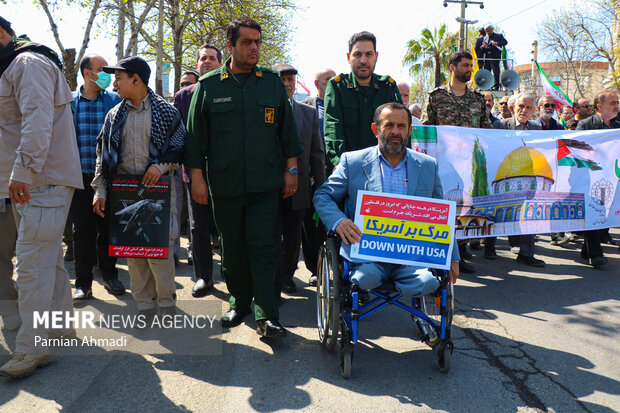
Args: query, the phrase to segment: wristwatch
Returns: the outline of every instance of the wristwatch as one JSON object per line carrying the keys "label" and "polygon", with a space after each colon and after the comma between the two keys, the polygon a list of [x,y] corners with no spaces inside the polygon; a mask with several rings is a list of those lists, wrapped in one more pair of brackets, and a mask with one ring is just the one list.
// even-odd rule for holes
{"label": "wristwatch", "polygon": [[297,167],[289,167],[285,169],[288,172],[292,175],[296,176],[298,174],[298,170]]}

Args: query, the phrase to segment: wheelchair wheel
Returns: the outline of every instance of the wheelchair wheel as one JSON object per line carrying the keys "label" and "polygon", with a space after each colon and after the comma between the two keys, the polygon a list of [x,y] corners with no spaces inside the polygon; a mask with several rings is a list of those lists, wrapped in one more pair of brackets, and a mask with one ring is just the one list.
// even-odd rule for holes
{"label": "wheelchair wheel", "polygon": [[438,365],[440,372],[445,373],[449,372],[451,365],[451,357],[453,349],[453,344],[449,341],[439,344],[436,348],[436,354]]}
{"label": "wheelchair wheel", "polygon": [[328,239],[319,252],[317,283],[317,317],[319,338],[324,347],[329,351],[333,351],[337,343],[338,337],[340,311],[339,290],[339,279],[338,250],[333,239]]}
{"label": "wheelchair wheel", "polygon": [[350,377],[352,369],[353,350],[345,347],[345,348],[341,350],[340,361],[341,376],[346,379]]}
{"label": "wheelchair wheel", "polygon": [[[440,302],[440,297],[434,294],[430,294],[416,299],[419,308],[433,320],[437,325],[441,325]],[[446,325],[447,327],[451,326],[454,313],[454,297],[453,286],[450,282],[447,287],[447,308]]]}

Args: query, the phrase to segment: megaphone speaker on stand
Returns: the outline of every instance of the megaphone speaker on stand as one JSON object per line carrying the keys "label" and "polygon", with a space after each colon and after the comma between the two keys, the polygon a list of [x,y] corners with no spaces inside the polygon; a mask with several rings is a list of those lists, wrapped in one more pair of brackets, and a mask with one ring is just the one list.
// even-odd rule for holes
{"label": "megaphone speaker on stand", "polygon": [[518,88],[520,84],[520,79],[518,73],[513,70],[504,70],[500,76],[500,82],[503,87],[508,91],[512,91]]}
{"label": "megaphone speaker on stand", "polygon": [[491,71],[484,69],[480,69],[475,73],[474,80],[476,85],[479,89],[484,91],[488,90],[492,88],[494,84],[494,78]]}

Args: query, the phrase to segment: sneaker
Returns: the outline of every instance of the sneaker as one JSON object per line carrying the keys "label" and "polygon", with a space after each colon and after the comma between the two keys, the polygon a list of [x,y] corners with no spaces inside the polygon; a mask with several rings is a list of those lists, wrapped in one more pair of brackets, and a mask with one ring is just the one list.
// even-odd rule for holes
{"label": "sneaker", "polygon": [[529,257],[523,256],[519,254],[516,259],[517,262],[530,266],[535,267],[542,268],[540,267],[545,267],[545,263],[543,260],[537,259],[533,257]]}
{"label": "sneaker", "polygon": [[10,358],[0,369],[0,375],[7,377],[17,378],[26,376],[31,374],[39,367],[43,367],[48,364],[51,360],[50,354],[42,353],[27,354],[19,353],[13,353]]}
{"label": "sneaker", "polygon": [[520,247],[518,246],[514,246],[516,247],[511,247],[510,250],[512,253],[518,255],[520,252]]}
{"label": "sneaker", "polygon": [[308,282],[309,286],[316,286],[318,281],[318,277],[317,276],[313,274],[309,279]]}
{"label": "sneaker", "polygon": [[568,232],[565,234],[567,239],[571,242],[575,242],[578,240],[579,236],[579,235],[576,234],[571,232]]}
{"label": "sneaker", "polygon": [[86,300],[92,298],[92,291],[91,289],[87,289],[83,287],[77,287],[72,297],[73,301],[77,301]]}

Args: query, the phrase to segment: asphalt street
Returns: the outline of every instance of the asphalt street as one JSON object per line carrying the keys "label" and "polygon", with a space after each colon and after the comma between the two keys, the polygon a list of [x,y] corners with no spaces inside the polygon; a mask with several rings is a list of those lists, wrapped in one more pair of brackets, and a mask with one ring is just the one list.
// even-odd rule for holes
{"label": "asphalt street", "polygon": [[[620,412],[620,251],[617,246],[605,245],[603,250],[610,261],[605,270],[594,270],[579,258],[580,241],[561,247],[550,245],[548,236],[538,236],[537,257],[546,260],[546,268],[532,268],[516,263],[505,239],[498,239],[498,260],[484,260],[482,250],[473,251],[476,274],[463,274],[455,287],[456,311],[452,333],[455,346],[450,373],[439,372],[432,350],[419,341],[417,330],[407,314],[391,306],[360,323],[360,340],[355,350],[352,376],[345,380],[339,374],[338,355],[322,349],[317,336],[315,291],[306,285],[309,274],[301,261],[295,277],[299,292],[285,296],[280,319],[290,332],[287,338],[276,341],[262,339],[255,333],[256,324],[249,316],[242,325],[204,339],[214,354],[198,355],[179,355],[183,339],[165,341],[165,351],[148,356],[118,350],[86,355],[60,355],[34,375],[21,379],[0,379],[0,412],[238,412],[313,411],[408,412],[426,411],[471,412]],[[227,308],[227,290],[219,272],[219,255],[215,263],[216,292],[202,299],[224,312]],[[191,269],[182,258],[176,277],[179,300],[199,300],[191,298]],[[97,273],[91,306],[101,305],[118,300],[106,292]],[[16,334],[2,330],[5,338],[0,344],[0,363],[7,359]],[[128,267],[120,263],[120,279],[129,287]],[[611,235],[620,242],[620,230],[614,229]],[[131,297],[128,293],[120,299],[130,303]],[[73,263],[67,263],[73,281]]]}

